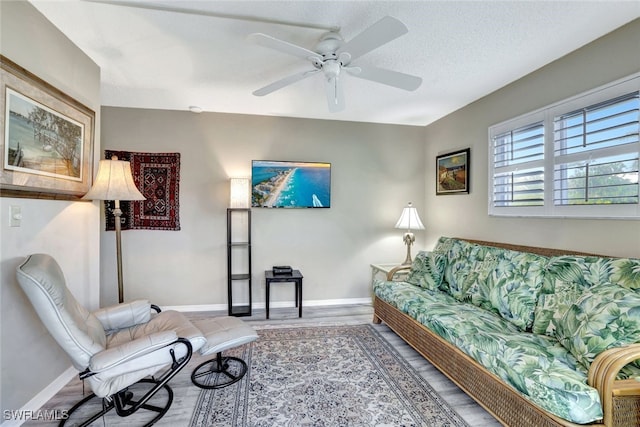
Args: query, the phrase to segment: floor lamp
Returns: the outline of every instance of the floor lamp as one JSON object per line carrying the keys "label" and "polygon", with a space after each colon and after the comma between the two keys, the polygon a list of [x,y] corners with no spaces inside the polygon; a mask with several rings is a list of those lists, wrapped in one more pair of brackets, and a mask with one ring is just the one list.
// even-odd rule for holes
{"label": "floor lamp", "polygon": [[402,265],[408,265],[412,263],[411,252],[411,246],[415,241],[415,237],[411,230],[422,230],[425,228],[420,219],[416,208],[412,206],[411,201],[403,210],[401,216],[395,226],[395,228],[408,230],[404,233],[403,240],[407,248],[407,253],[406,258]]}
{"label": "floor lamp", "polygon": [[145,200],[145,198],[137,188],[134,182],[129,161],[118,161],[117,156],[113,156],[110,160],[100,160],[97,175],[91,188],[87,194],[82,198],[86,200],[113,200],[115,205],[113,213],[115,217],[116,247],[118,278],[118,293],[119,303],[123,303],[124,297],[121,246],[121,220],[122,212],[120,208],[120,201]]}

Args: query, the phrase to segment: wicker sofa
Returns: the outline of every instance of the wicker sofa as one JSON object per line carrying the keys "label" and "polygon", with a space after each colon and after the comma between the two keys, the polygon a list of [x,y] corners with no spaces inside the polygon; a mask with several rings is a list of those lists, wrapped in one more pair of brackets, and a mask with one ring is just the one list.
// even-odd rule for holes
{"label": "wicker sofa", "polygon": [[510,426],[640,426],[640,259],[611,258],[567,251],[442,237],[432,252],[419,252],[410,268],[404,281],[393,281],[398,269],[391,270],[386,281],[374,280],[374,323],[383,321],[401,337],[504,424]]}

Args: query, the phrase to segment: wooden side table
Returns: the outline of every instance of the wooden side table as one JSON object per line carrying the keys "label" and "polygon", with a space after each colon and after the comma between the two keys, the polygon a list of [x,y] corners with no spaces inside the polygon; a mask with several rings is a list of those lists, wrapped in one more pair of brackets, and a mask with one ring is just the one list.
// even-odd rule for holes
{"label": "wooden side table", "polygon": [[[376,264],[370,264],[372,270],[371,281],[371,290],[372,304],[375,299],[375,294],[373,290],[373,284],[376,279],[386,281],[388,273],[394,268],[399,266],[399,263],[380,263]],[[408,270],[404,270],[395,273],[393,279],[396,280],[404,280],[408,275]]]}
{"label": "wooden side table", "polygon": [[299,270],[293,270],[291,274],[274,275],[272,270],[266,270],[265,273],[266,295],[266,319],[269,319],[270,286],[272,282],[277,283],[287,283],[291,282],[295,284],[295,304],[299,312],[299,317],[302,317],[302,282],[303,276]]}
{"label": "wooden side table", "polygon": [[[399,266],[399,263],[380,263],[378,264],[371,264],[372,271],[372,275],[371,280],[373,284],[374,279],[386,280],[387,274],[394,268]],[[394,280],[403,280],[408,276],[409,270],[402,270],[394,274]]]}

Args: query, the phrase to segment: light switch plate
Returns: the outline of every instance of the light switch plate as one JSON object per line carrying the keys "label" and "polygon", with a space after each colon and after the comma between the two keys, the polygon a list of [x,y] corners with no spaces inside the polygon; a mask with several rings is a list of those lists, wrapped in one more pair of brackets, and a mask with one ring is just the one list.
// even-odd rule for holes
{"label": "light switch plate", "polygon": [[10,226],[13,227],[20,227],[21,225],[22,216],[21,211],[21,206],[13,205],[11,206],[10,207]]}

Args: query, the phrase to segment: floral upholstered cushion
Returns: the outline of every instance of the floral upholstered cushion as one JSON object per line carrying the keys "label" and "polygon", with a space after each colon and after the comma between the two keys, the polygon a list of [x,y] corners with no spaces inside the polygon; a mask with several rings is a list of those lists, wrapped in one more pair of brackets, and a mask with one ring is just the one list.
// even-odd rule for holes
{"label": "floral upholstered cushion", "polygon": [[582,295],[575,303],[571,305],[562,318],[557,324],[556,335],[560,343],[572,353],[587,369],[598,354],[610,348],[623,346],[634,343],[640,343],[640,294],[618,285],[608,283],[593,287]]}
{"label": "floral upholstered cushion", "polygon": [[607,259],[607,272],[610,274],[608,278],[611,283],[615,283],[628,289],[632,289],[640,293],[640,259],[634,258],[621,258],[617,259]]}
{"label": "floral upholstered cushion", "polygon": [[590,283],[585,279],[584,274],[588,269],[588,265],[585,265],[585,257],[577,256],[561,256],[551,258],[546,269],[539,299],[535,312],[535,318],[533,326],[533,332],[555,336],[556,324],[561,319],[572,304],[590,287]]}
{"label": "floral upholstered cushion", "polygon": [[447,254],[454,244],[458,239],[451,238],[443,236],[438,239],[438,241],[433,250],[433,252],[444,254]]}
{"label": "floral upholstered cushion", "polygon": [[429,289],[437,290],[441,284],[443,276],[446,259],[444,254],[434,252],[420,251],[415,257],[411,267],[411,270],[406,280],[406,282]]}
{"label": "floral upholstered cushion", "polygon": [[476,334],[465,336],[471,345],[465,352],[470,353],[475,360],[483,360],[483,366],[489,365],[488,369],[540,407],[562,418],[578,424],[590,423],[602,419],[602,406],[597,390],[587,385],[587,370],[575,360],[573,356],[552,337],[523,332],[514,333],[508,332],[487,332],[481,329]]}
{"label": "floral upholstered cushion", "polygon": [[590,256],[560,256],[551,258],[544,273],[544,279],[534,317],[533,332],[555,336],[557,324],[568,310],[590,287],[605,283],[612,283],[617,284],[627,289],[640,291],[640,259],[628,258],[609,258]]}
{"label": "floral upholstered cushion", "polygon": [[374,280],[374,292],[379,298],[397,308],[404,313],[412,315],[422,310],[428,310],[433,303],[453,304],[457,301],[453,297],[440,291],[433,291],[405,282],[398,282]]}
{"label": "floral upholstered cushion", "polygon": [[475,261],[467,271],[461,286],[456,287],[457,291],[455,296],[461,301],[469,302],[475,305],[497,312],[496,308],[491,306],[490,301],[490,296],[486,285],[489,278],[497,268],[500,258],[498,252],[486,247],[478,246],[472,253]]}
{"label": "floral upholstered cushion", "polygon": [[444,272],[443,286],[440,288],[460,301],[468,299],[467,293],[468,287],[474,282],[469,278],[470,274],[473,276],[476,269],[480,262],[484,260],[485,251],[483,247],[458,239],[450,239],[450,246],[446,253],[447,260]]}
{"label": "floral upholstered cushion", "polygon": [[459,239],[447,239],[447,264],[444,271],[445,290],[460,301],[468,302],[499,314],[523,330],[531,330],[534,318],[534,312],[542,284],[543,274],[548,258],[534,254],[494,247],[474,244]]}
{"label": "floral upholstered cushion", "polygon": [[534,318],[534,312],[543,280],[543,272],[548,260],[548,258],[534,254],[498,248],[492,248],[485,255],[472,286],[468,287],[467,292],[472,303],[481,307],[497,312],[500,316],[514,324],[523,330],[531,330]]}
{"label": "floral upholstered cushion", "polygon": [[553,338],[523,332],[511,322],[494,313],[474,305],[460,302],[444,292],[425,289],[408,283],[375,281],[374,289],[377,296],[394,306],[461,350],[538,405],[556,415],[576,423],[589,423],[603,417],[598,391],[586,385],[587,369],[577,362],[571,353]]}

